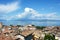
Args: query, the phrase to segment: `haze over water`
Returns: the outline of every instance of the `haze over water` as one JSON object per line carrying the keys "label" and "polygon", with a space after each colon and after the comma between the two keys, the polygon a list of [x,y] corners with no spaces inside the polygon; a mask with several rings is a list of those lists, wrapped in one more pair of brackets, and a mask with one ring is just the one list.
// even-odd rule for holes
{"label": "haze over water", "polygon": [[41,21],[0,21],[1,22],[4,24],[2,25],[27,25],[32,24],[38,26],[60,26],[60,21],[52,21],[54,20],[49,21],[45,21],[41,20]]}

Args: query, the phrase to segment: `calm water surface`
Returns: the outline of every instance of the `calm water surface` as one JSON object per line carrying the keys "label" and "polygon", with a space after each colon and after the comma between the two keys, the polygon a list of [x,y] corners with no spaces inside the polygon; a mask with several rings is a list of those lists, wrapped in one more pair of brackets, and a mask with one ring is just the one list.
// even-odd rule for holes
{"label": "calm water surface", "polygon": [[60,26],[60,21],[0,21],[1,22],[5,25],[11,25],[9,24],[16,25],[26,25],[31,24],[41,26]]}

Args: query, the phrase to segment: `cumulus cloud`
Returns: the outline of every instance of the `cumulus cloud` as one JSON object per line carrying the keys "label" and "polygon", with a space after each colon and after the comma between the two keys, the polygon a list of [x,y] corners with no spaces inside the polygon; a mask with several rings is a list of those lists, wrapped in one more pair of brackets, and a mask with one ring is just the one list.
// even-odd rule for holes
{"label": "cumulus cloud", "polygon": [[[34,9],[29,8],[25,8],[23,13],[16,15],[18,18],[23,18],[27,16],[28,15],[32,15],[32,12],[30,12]],[[34,13],[33,12],[33,14],[34,14]]]}
{"label": "cumulus cloud", "polygon": [[18,18],[25,18],[27,15],[28,19],[38,19],[36,20],[45,19],[54,19],[58,18],[56,14],[56,12],[49,13],[45,14],[39,13],[35,10],[31,8],[25,8],[23,13],[17,15]]}
{"label": "cumulus cloud", "polygon": [[12,3],[4,4],[0,4],[0,13],[8,13],[13,11],[19,8],[18,3],[19,2],[14,2]]}
{"label": "cumulus cloud", "polygon": [[35,10],[31,8],[26,8],[23,10],[25,11],[14,16],[8,17],[10,18],[6,17],[8,20],[15,19],[23,19],[21,18],[30,19],[36,20],[45,19],[51,19],[49,20],[53,19],[56,20],[54,19],[58,19],[59,16],[56,15],[56,12],[49,13],[43,14],[44,13],[39,13]]}
{"label": "cumulus cloud", "polygon": [[16,15],[18,18],[24,18],[28,16],[29,18],[35,16],[40,16],[42,14],[39,14],[36,12],[37,11],[31,8],[25,8],[23,13]]}

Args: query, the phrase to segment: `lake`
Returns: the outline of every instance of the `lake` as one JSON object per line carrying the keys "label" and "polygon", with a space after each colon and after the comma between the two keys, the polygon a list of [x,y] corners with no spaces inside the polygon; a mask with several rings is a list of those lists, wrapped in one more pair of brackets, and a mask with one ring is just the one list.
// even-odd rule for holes
{"label": "lake", "polygon": [[11,25],[9,24],[16,25],[25,25],[32,24],[38,26],[60,26],[60,21],[56,21],[50,20],[52,21],[45,21],[47,20],[43,21],[45,20],[41,20],[39,21],[0,21],[1,22],[4,24],[2,25]]}

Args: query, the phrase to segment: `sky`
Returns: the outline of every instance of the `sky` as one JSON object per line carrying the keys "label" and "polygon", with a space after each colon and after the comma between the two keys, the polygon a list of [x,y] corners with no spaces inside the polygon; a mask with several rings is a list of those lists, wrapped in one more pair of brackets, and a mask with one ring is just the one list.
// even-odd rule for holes
{"label": "sky", "polygon": [[54,20],[60,20],[60,0],[0,0],[0,20],[19,20],[24,19],[37,20],[45,19]]}

